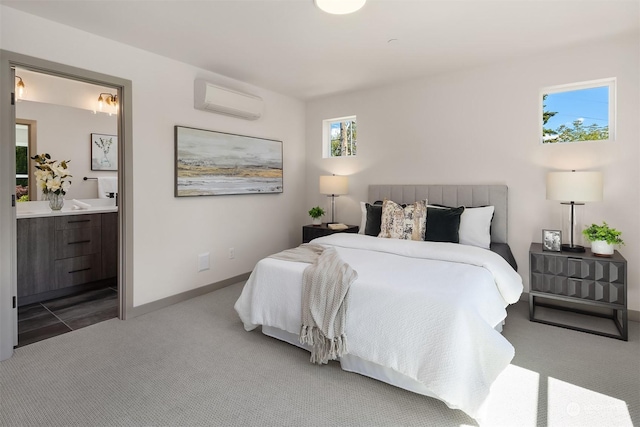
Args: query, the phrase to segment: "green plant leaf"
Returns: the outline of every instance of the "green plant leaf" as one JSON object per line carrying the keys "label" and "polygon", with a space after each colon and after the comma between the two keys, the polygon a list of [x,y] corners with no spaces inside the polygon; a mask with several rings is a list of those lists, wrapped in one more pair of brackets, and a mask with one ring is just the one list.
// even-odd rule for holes
{"label": "green plant leaf", "polygon": [[623,245],[624,243],[621,237],[622,232],[610,227],[604,220],[602,225],[592,224],[588,227],[583,230],[583,234],[587,240],[591,242],[596,241],[605,241],[609,244]]}

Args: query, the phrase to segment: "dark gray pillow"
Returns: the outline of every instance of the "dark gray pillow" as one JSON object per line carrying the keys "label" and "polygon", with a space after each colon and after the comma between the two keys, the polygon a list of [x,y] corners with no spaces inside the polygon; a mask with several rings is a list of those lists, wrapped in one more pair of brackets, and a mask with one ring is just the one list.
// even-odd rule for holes
{"label": "dark gray pillow", "polygon": [[436,208],[428,207],[427,210],[425,241],[446,242],[459,243],[459,229],[461,216],[465,208],[463,206],[455,208]]}
{"label": "dark gray pillow", "polygon": [[364,234],[372,236],[378,236],[380,232],[381,226],[382,205],[383,201],[377,201],[372,204],[366,203],[365,205],[367,214],[366,223]]}

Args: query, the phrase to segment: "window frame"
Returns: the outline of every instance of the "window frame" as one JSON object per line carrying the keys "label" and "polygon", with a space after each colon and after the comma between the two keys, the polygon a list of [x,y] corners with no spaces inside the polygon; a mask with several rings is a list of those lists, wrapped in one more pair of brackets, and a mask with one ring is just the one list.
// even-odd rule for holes
{"label": "window frame", "polygon": [[[29,201],[33,201],[37,200],[37,191],[36,180],[31,173],[35,170],[35,161],[31,158],[37,151],[37,120],[15,118],[15,125],[28,126],[28,148],[27,148],[29,160],[28,161],[28,174],[27,172]],[[18,174],[16,173],[16,179]]]}
{"label": "window frame", "polygon": [[356,139],[356,154],[344,155],[336,156],[332,156],[331,151],[331,126],[333,123],[351,121],[357,124],[357,115],[348,115],[350,116],[345,116],[322,120],[322,154],[323,158],[335,159],[338,158],[352,158],[357,156],[357,136]]}
{"label": "window frame", "polygon": [[[553,146],[578,143],[593,142],[612,142],[616,140],[616,116],[617,112],[616,107],[616,95],[617,81],[616,77],[610,77],[601,79],[572,83],[552,86],[541,88],[538,99],[538,125],[539,141],[541,145],[548,146]],[[550,94],[587,89],[598,88],[600,87],[608,87],[608,116],[609,138],[597,140],[579,140],[556,143],[545,142],[542,132],[544,127],[543,120],[544,109],[543,105],[544,103],[543,98],[545,94]]]}

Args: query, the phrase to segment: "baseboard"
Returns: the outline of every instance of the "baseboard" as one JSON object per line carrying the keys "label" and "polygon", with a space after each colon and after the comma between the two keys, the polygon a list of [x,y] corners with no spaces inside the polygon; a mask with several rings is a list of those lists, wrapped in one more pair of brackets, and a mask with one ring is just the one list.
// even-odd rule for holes
{"label": "baseboard", "polygon": [[155,311],[192,298],[197,297],[242,281],[246,281],[250,275],[250,271],[237,276],[191,290],[142,305],[131,308],[127,312],[127,319],[129,319]]}
{"label": "baseboard", "polygon": [[[640,322],[640,311],[628,309],[627,312],[628,320],[631,321]],[[528,302],[529,298],[529,294],[527,292],[523,292],[520,297],[520,300]]]}

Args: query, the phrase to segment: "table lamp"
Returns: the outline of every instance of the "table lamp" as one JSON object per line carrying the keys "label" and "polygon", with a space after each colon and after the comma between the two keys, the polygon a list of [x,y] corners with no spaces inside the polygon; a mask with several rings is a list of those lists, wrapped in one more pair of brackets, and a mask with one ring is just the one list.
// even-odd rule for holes
{"label": "table lamp", "polygon": [[320,176],[319,185],[320,193],[331,197],[331,223],[334,223],[335,213],[335,197],[348,194],[348,176],[340,176],[332,175],[330,176]]}
{"label": "table lamp", "polygon": [[588,172],[564,171],[562,172],[550,172],[547,174],[546,189],[546,200],[552,200],[561,201],[563,205],[570,206],[570,210],[567,220],[563,220],[563,228],[567,226],[566,233],[562,230],[564,235],[570,235],[570,243],[566,243],[562,244],[562,251],[573,252],[585,252],[585,248],[577,243],[581,237],[581,230],[576,231],[579,222],[577,218],[576,206],[582,206],[586,202],[600,201],[603,197],[603,181],[601,172]]}

